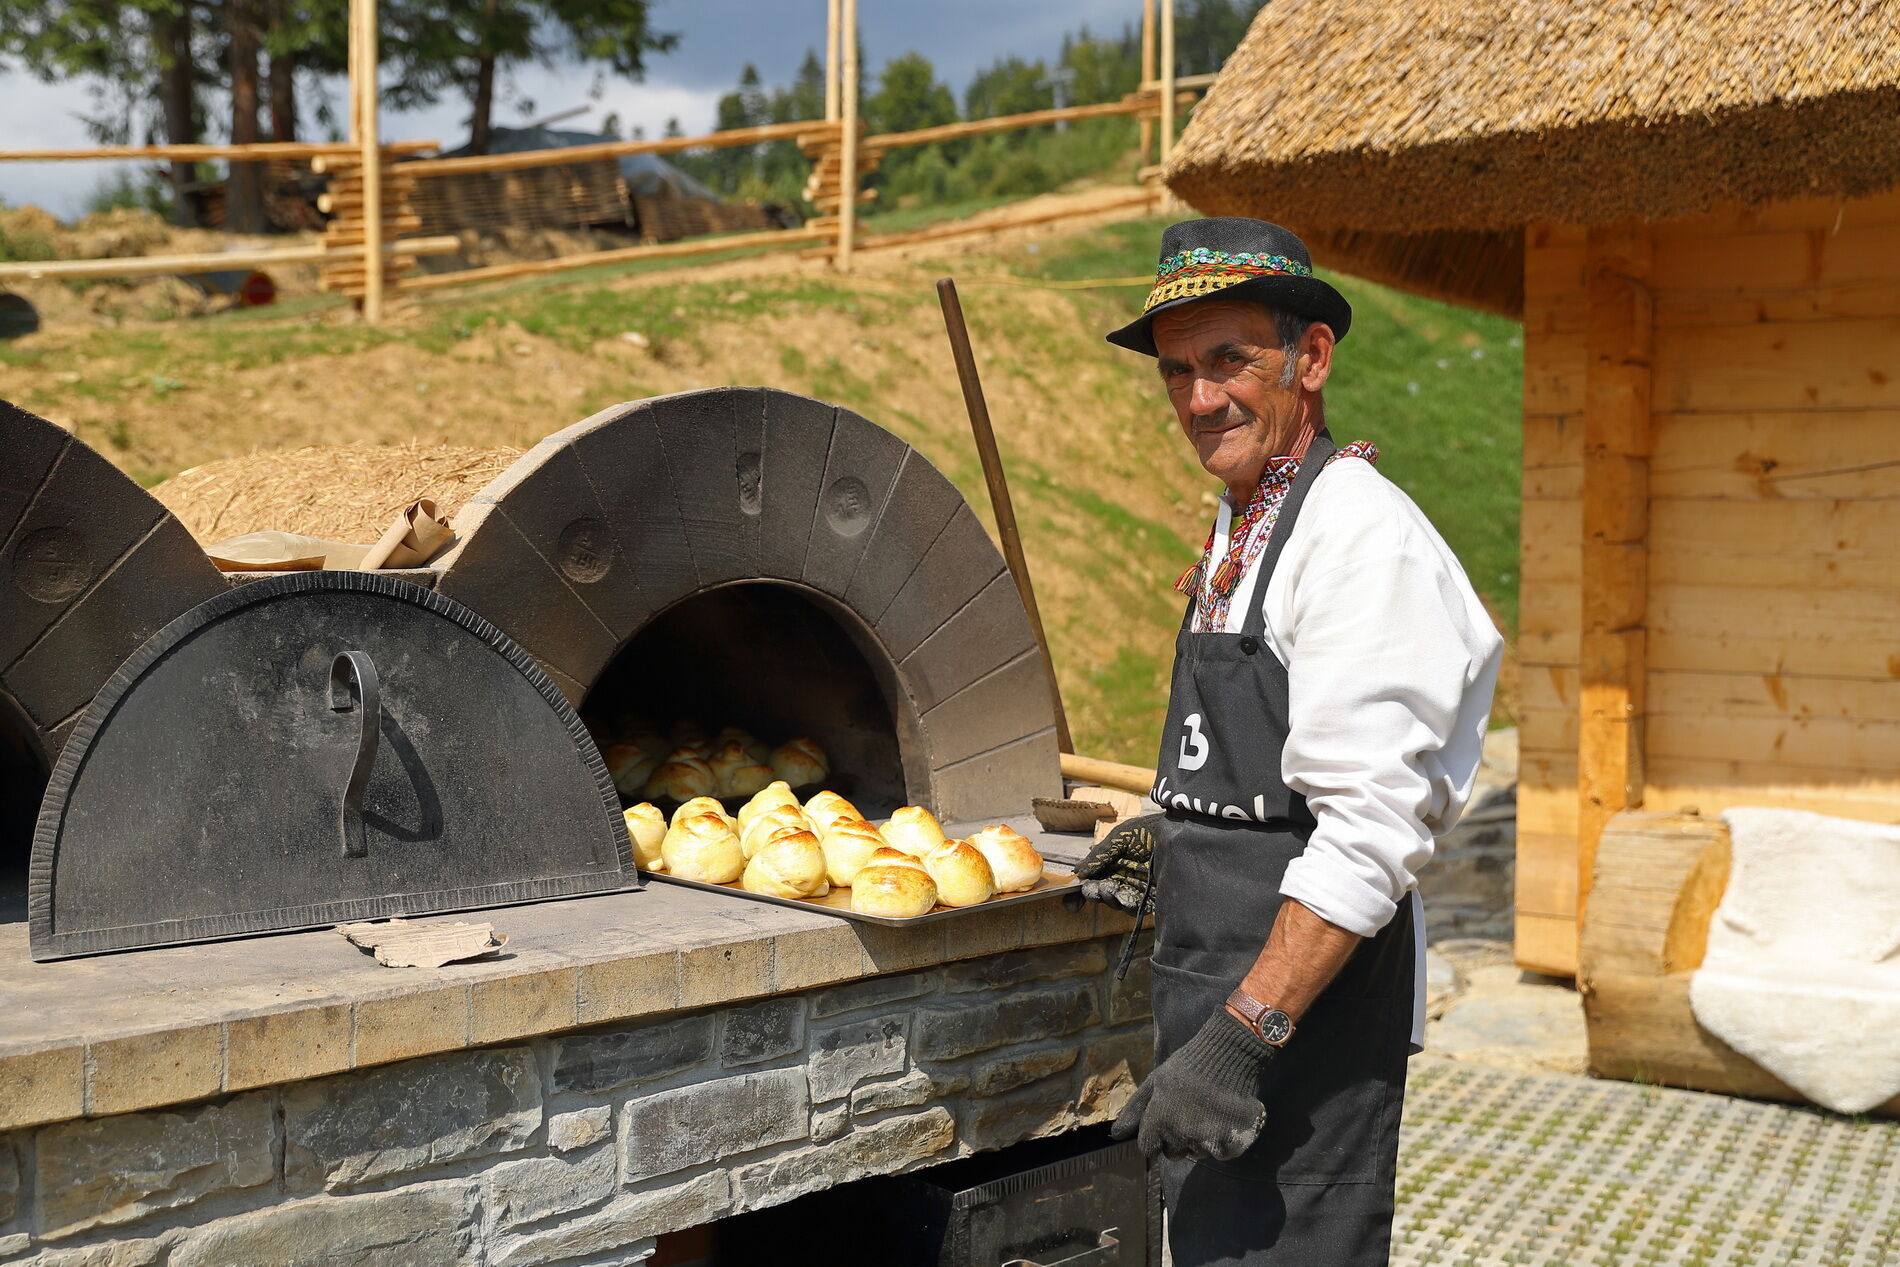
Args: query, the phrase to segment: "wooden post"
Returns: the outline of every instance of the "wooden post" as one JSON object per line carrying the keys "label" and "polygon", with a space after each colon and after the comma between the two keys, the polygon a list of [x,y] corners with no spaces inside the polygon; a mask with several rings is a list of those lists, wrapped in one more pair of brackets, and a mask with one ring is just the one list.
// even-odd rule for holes
{"label": "wooden post", "polygon": [[350,0],[349,54],[352,138],[359,146],[363,186],[364,278],[363,317],[373,325],[383,317],[384,283],[382,180],[380,165],[377,70],[378,66],[376,0]]}
{"label": "wooden post", "polygon": [[857,24],[857,0],[842,0],[842,18],[840,36],[842,134],[840,179],[841,197],[839,212],[836,266],[841,273],[850,271],[855,234],[858,195],[859,113],[859,78]]}
{"label": "wooden post", "polygon": [[839,47],[840,21],[840,0],[827,0],[826,52],[825,57],[825,121],[834,122],[839,119],[840,105],[840,93],[839,76],[840,70]]}
{"label": "wooden post", "polygon": [[1653,246],[1645,226],[1597,227],[1588,231],[1585,270],[1587,310],[1582,489],[1578,867],[1578,921],[1583,922],[1599,838],[1614,813],[1642,805],[1646,667],[1645,647],[1653,302],[1648,284]]}
{"label": "wooden post", "polygon": [[[1155,0],[1143,0],[1141,27],[1141,83],[1144,90],[1154,82],[1156,73],[1155,56]],[[1153,120],[1144,114],[1140,123],[1140,155],[1138,166],[1145,167],[1149,162],[1153,152],[1154,130]]]}
{"label": "wooden post", "polygon": [[1159,68],[1161,91],[1159,160],[1164,166],[1171,155],[1174,141],[1175,79],[1175,47],[1174,0],[1161,0],[1160,41],[1160,64]]}

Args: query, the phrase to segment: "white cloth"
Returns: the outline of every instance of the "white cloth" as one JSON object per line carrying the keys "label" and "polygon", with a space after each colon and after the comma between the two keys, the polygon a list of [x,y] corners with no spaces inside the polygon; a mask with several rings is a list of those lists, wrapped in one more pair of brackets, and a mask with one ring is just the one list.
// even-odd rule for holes
{"label": "white cloth", "polygon": [[1723,814],[1732,835],[1730,879],[1712,921],[1705,957],[1690,982],[1691,1010],[1699,1024],[1805,1096],[1839,1113],[1862,1113],[1900,1094],[1900,830],[1900,827],[1782,809],[1732,808]]}
{"label": "white cloth", "polygon": [[[1288,672],[1290,729],[1281,760],[1285,785],[1304,796],[1318,823],[1306,849],[1288,868],[1281,891],[1341,928],[1370,937],[1390,920],[1433,851],[1435,837],[1457,825],[1478,772],[1503,641],[1450,548],[1411,499],[1364,460],[1342,457],[1315,479],[1263,599],[1257,599],[1258,559],[1237,586],[1224,632],[1239,632],[1251,603],[1263,600],[1267,641]],[[1224,496],[1218,512],[1212,558],[1224,556],[1234,509]]]}

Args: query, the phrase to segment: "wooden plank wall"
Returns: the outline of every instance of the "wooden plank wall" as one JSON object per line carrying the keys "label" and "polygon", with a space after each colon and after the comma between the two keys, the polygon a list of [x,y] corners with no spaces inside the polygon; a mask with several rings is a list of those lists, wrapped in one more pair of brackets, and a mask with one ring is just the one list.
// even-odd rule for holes
{"label": "wooden plank wall", "polygon": [[[1666,814],[1693,807],[1710,816],[1733,804],[1792,806],[1876,821],[1900,821],[1900,247],[1900,192],[1862,200],[1800,200],[1652,226],[1653,363],[1646,622],[1645,810]],[[1523,659],[1517,893],[1519,963],[1541,971],[1570,974],[1576,968],[1578,695],[1586,297],[1584,230],[1534,225],[1526,233],[1524,494],[1520,655]]]}

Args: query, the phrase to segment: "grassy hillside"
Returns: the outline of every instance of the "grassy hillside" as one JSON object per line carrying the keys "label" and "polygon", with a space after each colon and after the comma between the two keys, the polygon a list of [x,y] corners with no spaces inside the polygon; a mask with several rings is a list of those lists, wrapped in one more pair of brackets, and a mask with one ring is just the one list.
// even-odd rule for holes
{"label": "grassy hillside", "polygon": [[[1037,232],[907,260],[874,255],[849,279],[786,257],[705,265],[649,278],[640,270],[605,270],[435,301],[400,322],[374,329],[319,316],[267,312],[112,330],[55,330],[0,349],[0,392],[71,427],[145,482],[221,456],[314,444],[420,441],[524,446],[617,400],[722,383],[763,383],[843,403],[891,429],[932,457],[985,516],[989,507],[929,283],[947,271],[958,275],[1079,747],[1091,753],[1145,763],[1153,758],[1178,603],[1169,586],[1203,539],[1216,489],[1181,442],[1148,362],[1105,346],[1100,334],[1139,305],[1142,287],[1059,289],[1046,283],[1149,274],[1161,221],[1131,221],[1069,234]],[[1334,433],[1381,444],[1384,470],[1406,487],[1440,526],[1501,616],[1515,623],[1520,355],[1513,324],[1346,282],[1357,316],[1328,397]]]}

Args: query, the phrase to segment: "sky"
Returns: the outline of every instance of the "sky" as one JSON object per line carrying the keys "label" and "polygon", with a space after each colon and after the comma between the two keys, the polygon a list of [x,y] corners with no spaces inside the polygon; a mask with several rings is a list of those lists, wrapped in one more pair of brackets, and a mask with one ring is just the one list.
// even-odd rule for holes
{"label": "sky", "polygon": [[[518,95],[533,100],[533,116],[505,103],[494,114],[497,125],[516,125],[579,105],[591,110],[557,126],[579,130],[594,128],[609,111],[618,113],[625,129],[638,125],[657,137],[671,116],[690,134],[712,130],[717,99],[734,87],[746,62],[756,64],[766,85],[788,84],[807,49],[822,50],[826,0],[655,0],[652,20],[656,29],[680,33],[674,52],[653,56],[643,82],[608,78],[593,100],[594,70],[579,65],[523,66],[514,75]],[[924,53],[959,96],[976,70],[1011,53],[1029,60],[1055,56],[1064,34],[1085,25],[1104,34],[1139,21],[1141,0],[858,0],[867,87],[883,61],[912,49]],[[92,102],[83,81],[46,85],[16,68],[0,69],[0,114],[7,119],[7,148],[81,147],[91,143],[79,118]],[[118,164],[96,162],[0,163],[0,201],[13,205],[36,203],[60,216],[72,216]],[[433,139],[452,149],[466,138],[466,101],[456,97],[419,111],[384,114],[382,132],[387,139]],[[341,82],[330,88],[341,109]]]}

